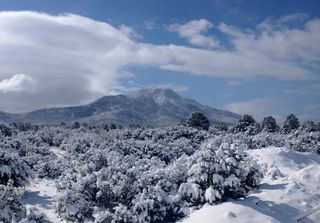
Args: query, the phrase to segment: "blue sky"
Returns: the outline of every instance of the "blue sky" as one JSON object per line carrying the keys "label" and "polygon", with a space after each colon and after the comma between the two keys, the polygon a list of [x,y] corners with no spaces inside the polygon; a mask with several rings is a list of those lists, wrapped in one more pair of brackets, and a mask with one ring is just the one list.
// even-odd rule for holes
{"label": "blue sky", "polygon": [[[183,95],[217,108],[226,109],[239,113],[252,113],[258,120],[267,114],[280,118],[290,113],[294,113],[303,118],[320,120],[320,51],[319,47],[320,31],[320,2],[299,0],[277,1],[228,1],[224,0],[208,1],[118,1],[70,1],[35,1],[0,0],[0,36],[0,66],[0,97],[5,99],[0,101],[0,110],[12,112],[21,112],[46,107],[82,104],[106,94],[124,93],[143,87],[171,87]],[[108,26],[98,26],[102,23]]]}

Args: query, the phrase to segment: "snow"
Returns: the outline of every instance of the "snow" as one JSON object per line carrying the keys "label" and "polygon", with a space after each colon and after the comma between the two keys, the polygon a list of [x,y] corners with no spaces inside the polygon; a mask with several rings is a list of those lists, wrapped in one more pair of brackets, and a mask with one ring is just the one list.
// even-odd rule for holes
{"label": "snow", "polygon": [[264,178],[259,188],[250,193],[245,199],[233,200],[219,204],[213,205],[206,205],[199,210],[194,211],[190,216],[183,219],[180,223],[190,223],[235,222],[239,223],[252,222],[289,223],[298,221],[302,223],[315,223],[320,222],[320,161],[320,156],[310,153],[302,153],[284,148],[279,148],[272,147],[256,150],[252,150],[248,151],[249,155],[257,160],[257,162],[263,165]]}
{"label": "snow", "polygon": [[57,194],[57,190],[55,186],[55,182],[53,180],[45,179],[35,179],[27,187],[22,199],[23,202],[26,206],[28,214],[31,208],[37,208],[41,213],[45,214],[47,218],[49,221],[54,223],[63,222],[58,216],[58,215],[55,211],[55,197]]}
{"label": "snow", "polygon": [[54,153],[58,158],[63,158],[65,155],[65,151],[64,151],[57,147],[50,147],[50,151]]}

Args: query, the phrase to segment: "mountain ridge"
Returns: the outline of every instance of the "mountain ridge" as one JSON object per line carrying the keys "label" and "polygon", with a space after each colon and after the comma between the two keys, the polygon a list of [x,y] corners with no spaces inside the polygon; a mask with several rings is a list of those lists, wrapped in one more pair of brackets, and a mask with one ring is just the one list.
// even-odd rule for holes
{"label": "mountain ridge", "polygon": [[26,113],[20,114],[12,114],[4,112],[0,112],[0,121],[7,122],[18,122],[20,121],[38,124],[58,124],[62,122],[68,123],[76,121],[82,122],[86,122],[94,124],[109,124],[114,123],[126,126],[130,124],[138,124],[144,126],[148,125],[157,126],[166,126],[179,123],[184,120],[193,112],[201,112],[205,114],[211,123],[219,122],[234,123],[241,116],[228,111],[216,109],[206,105],[203,105],[192,99],[182,97],[171,89],[163,88],[148,88],[136,91],[126,95],[122,95],[104,96],[88,104],[84,105],[65,107],[49,108],[41,109]]}

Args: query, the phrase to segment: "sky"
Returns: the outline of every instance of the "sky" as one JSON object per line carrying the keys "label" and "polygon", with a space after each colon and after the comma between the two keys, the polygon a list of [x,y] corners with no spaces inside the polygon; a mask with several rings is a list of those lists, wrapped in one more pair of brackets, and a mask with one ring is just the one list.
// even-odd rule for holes
{"label": "sky", "polygon": [[0,111],[19,113],[41,108],[85,104],[105,95],[124,94],[141,88],[152,87],[171,88],[183,96],[195,99],[201,103],[220,109],[225,109],[241,114],[251,114],[259,120],[268,115],[272,115],[280,120],[292,112],[302,119],[320,120],[320,0],[272,0],[268,1],[238,0],[185,1],[157,0],[119,0],[115,1],[101,0],[41,0],[0,0]]}

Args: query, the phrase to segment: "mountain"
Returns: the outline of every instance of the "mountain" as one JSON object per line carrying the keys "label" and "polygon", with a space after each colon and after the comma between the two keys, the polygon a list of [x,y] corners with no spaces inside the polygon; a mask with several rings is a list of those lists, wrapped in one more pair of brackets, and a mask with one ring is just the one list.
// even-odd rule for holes
{"label": "mountain", "polygon": [[0,111],[0,124],[1,122],[10,123],[16,121],[19,119],[20,115],[12,114]]}
{"label": "mountain", "polygon": [[143,126],[149,125],[154,126],[166,126],[179,123],[183,120],[187,119],[190,114],[196,111],[204,113],[212,123],[222,121],[228,123],[234,123],[240,116],[229,111],[219,110],[199,103],[194,100],[182,97],[170,89],[143,89],[126,95],[105,96],[89,104],[81,106],[42,109],[23,114],[18,114],[0,113],[0,121],[8,122],[17,121],[22,121],[40,124],[58,124],[62,122],[68,123],[76,121],[98,124],[106,123],[107,124],[114,123],[126,126],[130,124],[139,124]]}

